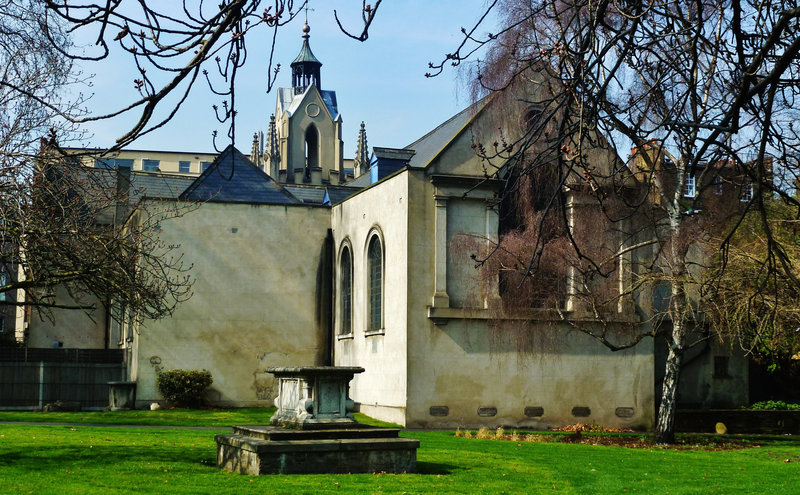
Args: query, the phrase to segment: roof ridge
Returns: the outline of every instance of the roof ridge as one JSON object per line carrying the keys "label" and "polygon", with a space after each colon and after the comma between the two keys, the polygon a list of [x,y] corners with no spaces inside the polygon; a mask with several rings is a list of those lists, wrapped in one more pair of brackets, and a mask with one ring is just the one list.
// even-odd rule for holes
{"label": "roof ridge", "polygon": [[440,124],[430,131],[403,148],[401,149],[413,149],[412,146],[424,140],[442,128],[468,111],[474,108],[476,109],[476,114],[482,105],[484,100],[490,97],[492,95],[488,95],[470,104],[462,110],[458,112],[445,121]]}

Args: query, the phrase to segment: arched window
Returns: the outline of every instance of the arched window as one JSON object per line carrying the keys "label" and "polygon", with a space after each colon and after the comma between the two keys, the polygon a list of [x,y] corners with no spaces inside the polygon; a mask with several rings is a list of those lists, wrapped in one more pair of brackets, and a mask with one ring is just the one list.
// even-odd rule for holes
{"label": "arched window", "polygon": [[367,251],[368,293],[368,331],[374,331],[382,329],[383,316],[382,311],[383,293],[383,261],[381,241],[378,235],[373,235],[370,240]]}
{"label": "arched window", "polygon": [[521,124],[523,132],[533,132],[540,123],[543,112],[542,106],[534,105],[527,108],[522,117]]}
{"label": "arched window", "polygon": [[352,263],[350,249],[345,245],[341,252],[340,259],[340,274],[339,287],[340,291],[339,306],[340,322],[339,335],[348,335],[352,333]]}
{"label": "arched window", "polygon": [[305,135],[305,158],[306,166],[305,175],[310,177],[311,169],[320,167],[319,166],[318,132],[314,125],[310,125],[307,129]]}

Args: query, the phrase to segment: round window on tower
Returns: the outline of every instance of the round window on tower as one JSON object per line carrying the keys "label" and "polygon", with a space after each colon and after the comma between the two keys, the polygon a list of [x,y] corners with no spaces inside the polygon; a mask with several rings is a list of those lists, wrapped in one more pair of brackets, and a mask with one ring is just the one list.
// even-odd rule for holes
{"label": "round window on tower", "polygon": [[320,108],[317,104],[313,103],[309,103],[306,107],[305,111],[308,116],[313,118],[317,117],[320,113]]}

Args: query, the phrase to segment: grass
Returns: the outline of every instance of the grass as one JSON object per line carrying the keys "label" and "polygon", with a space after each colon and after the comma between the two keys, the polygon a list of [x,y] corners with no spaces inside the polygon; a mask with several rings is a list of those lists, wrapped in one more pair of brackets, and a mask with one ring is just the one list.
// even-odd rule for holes
{"label": "grass", "polygon": [[[121,428],[57,425],[0,425],[0,492],[25,494],[142,493],[431,493],[701,493],[800,493],[800,444],[793,437],[752,437],[761,447],[716,451],[645,449],[558,443],[517,442],[454,437],[453,432],[401,432],[403,436],[420,439],[417,474],[300,475],[251,477],[221,471],[215,467],[214,431],[146,428]],[[220,411],[160,411],[171,425],[181,421],[211,423],[202,416],[216,416]],[[231,410],[229,417],[252,415],[251,410]],[[169,419],[169,413],[180,415],[182,419]]]}
{"label": "grass", "polygon": [[[275,407],[260,407],[260,408],[216,409],[165,409],[153,411],[143,410],[95,412],[52,412],[30,411],[0,411],[0,421],[44,423],[63,423],[104,425],[108,424],[123,425],[202,427],[227,427],[235,425],[248,425],[267,424],[275,411]],[[374,426],[402,428],[400,425],[380,421],[356,412],[355,417],[359,423]]]}
{"label": "grass", "polygon": [[0,411],[0,421],[93,424],[111,424],[134,425],[229,427],[236,424],[268,424],[271,417],[275,411],[274,407],[260,407],[262,408],[214,409],[165,409],[153,411],[143,410],[96,412],[51,412],[29,411]]}

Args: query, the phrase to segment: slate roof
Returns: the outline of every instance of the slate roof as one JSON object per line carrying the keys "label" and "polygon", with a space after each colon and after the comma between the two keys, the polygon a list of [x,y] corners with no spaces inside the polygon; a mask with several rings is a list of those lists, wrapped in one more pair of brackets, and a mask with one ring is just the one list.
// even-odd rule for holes
{"label": "slate roof", "polygon": [[[292,107],[292,103],[297,97],[298,105],[305,93],[295,95],[294,88],[278,88],[278,112],[287,112],[291,115],[298,109]],[[339,115],[337,101],[335,92],[330,90],[318,90],[329,112],[334,120],[341,117]],[[310,90],[313,86],[309,86],[306,91]]]}
{"label": "slate roof", "polygon": [[[193,182],[195,178],[168,174],[136,171],[130,171],[129,204],[135,204],[143,198],[177,199],[182,192]],[[120,175],[116,170],[108,169],[96,169],[77,164],[72,164],[58,170],[59,174],[69,178],[76,186],[76,192],[86,198],[96,195],[97,200],[106,201],[115,196],[117,189],[117,183]],[[97,212],[95,221],[99,224],[109,224],[113,221],[114,213],[114,208],[107,208]]]}
{"label": "slate roof", "polygon": [[185,200],[220,202],[231,202],[257,204],[297,204],[301,202],[252,163],[248,158],[230,144],[214,161],[178,198]]}
{"label": "slate roof", "polygon": [[359,187],[352,187],[348,186],[328,186],[326,189],[323,204],[330,206],[339,203],[363,188]]}
{"label": "slate roof", "polygon": [[366,172],[353,180],[347,183],[347,186],[358,188],[362,188],[370,186],[372,182],[371,180],[370,173]]}
{"label": "slate roof", "polygon": [[414,142],[405,147],[405,149],[413,150],[417,153],[409,160],[409,166],[419,168],[427,166],[459,133],[483,108],[487,100],[482,101],[471,105],[457,114]]}
{"label": "slate roof", "polygon": [[308,204],[328,205],[329,206],[340,202],[361,189],[361,187],[353,187],[349,184],[345,185],[311,185],[285,184],[285,189],[302,202]]}
{"label": "slate roof", "polygon": [[131,201],[136,203],[141,197],[167,199],[177,199],[186,188],[193,183],[196,177],[179,176],[175,175],[133,172],[131,175]]}
{"label": "slate roof", "polygon": [[294,185],[286,184],[284,186],[286,190],[303,203],[322,204],[326,190],[321,186],[312,186]]}

